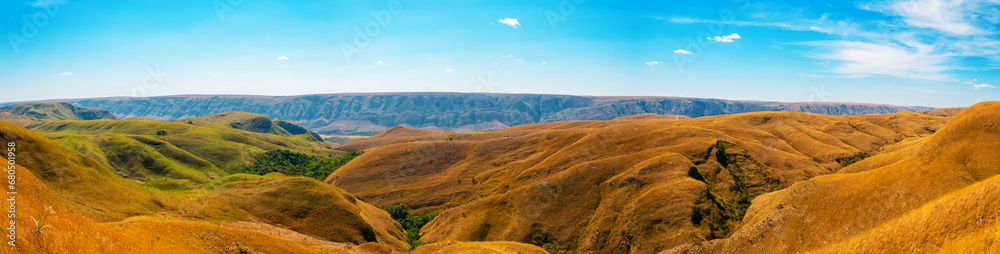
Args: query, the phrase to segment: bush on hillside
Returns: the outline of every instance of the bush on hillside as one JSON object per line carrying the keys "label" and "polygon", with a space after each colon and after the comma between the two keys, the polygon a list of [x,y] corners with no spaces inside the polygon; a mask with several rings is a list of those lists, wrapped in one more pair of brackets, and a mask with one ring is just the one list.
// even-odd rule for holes
{"label": "bush on hillside", "polygon": [[430,215],[417,216],[413,215],[409,212],[409,208],[403,205],[396,204],[383,207],[383,209],[389,213],[391,217],[402,225],[406,232],[407,237],[406,242],[414,249],[424,243],[419,240],[420,236],[420,228],[421,228],[432,220],[434,216]]}
{"label": "bush on hillside", "polygon": [[254,157],[254,162],[245,168],[245,172],[250,174],[263,175],[273,172],[277,172],[291,176],[303,176],[313,178],[321,181],[337,169],[346,164],[363,153],[362,151],[350,152],[337,157],[327,158],[306,154],[288,150],[273,150],[258,155]]}
{"label": "bush on hillside", "polygon": [[852,164],[862,160],[870,156],[868,154],[864,152],[859,152],[853,155],[844,157],[843,157],[836,160],[843,166],[841,167],[846,167]]}

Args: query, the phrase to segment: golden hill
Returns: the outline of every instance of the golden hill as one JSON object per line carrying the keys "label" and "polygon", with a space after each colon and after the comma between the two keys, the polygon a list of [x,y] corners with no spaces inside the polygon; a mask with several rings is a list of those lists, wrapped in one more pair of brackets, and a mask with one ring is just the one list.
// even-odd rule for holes
{"label": "golden hill", "polygon": [[422,240],[432,242],[457,241],[509,241],[560,247],[578,253],[654,253],[679,245],[727,237],[747,222],[741,222],[753,198],[817,176],[837,172],[845,161],[862,153],[879,153],[880,149],[890,150],[935,132],[948,119],[914,113],[900,113],[888,115],[834,116],[787,112],[760,112],[696,118],[639,116],[607,121],[577,121],[524,125],[489,133],[453,133],[395,128],[386,133],[344,144],[341,149],[367,149],[365,154],[331,174],[326,181],[378,205],[405,204],[419,213],[438,214],[422,231]]}
{"label": "golden hill", "polygon": [[401,241],[402,229],[386,212],[365,203],[341,190],[310,178],[285,176],[278,174],[259,176],[237,174],[221,178],[191,190],[165,191],[145,187],[116,175],[95,160],[21,127],[7,122],[0,122],[0,139],[6,142],[14,141],[17,154],[17,235],[20,239],[16,248],[5,248],[5,253],[218,253],[243,251],[273,253],[387,253],[404,251],[410,247]]}
{"label": "golden hill", "polygon": [[729,238],[679,247],[665,253],[790,253],[794,252],[843,253],[875,252],[896,253],[995,253],[999,251],[1000,207],[1000,155],[1000,102],[983,102],[964,110],[933,135],[915,140],[890,153],[879,155],[846,168],[837,174],[825,175],[797,183],[786,189],[763,195],[754,200],[743,221],[744,226]]}
{"label": "golden hill", "polygon": [[934,116],[948,117],[955,116],[967,108],[964,107],[955,107],[951,108],[938,108],[918,111],[917,113],[919,113]]}

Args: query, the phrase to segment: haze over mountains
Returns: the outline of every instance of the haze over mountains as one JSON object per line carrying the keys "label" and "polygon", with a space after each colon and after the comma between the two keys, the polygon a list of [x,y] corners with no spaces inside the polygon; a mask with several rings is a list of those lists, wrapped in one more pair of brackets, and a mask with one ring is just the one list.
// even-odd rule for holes
{"label": "haze over mountains", "polygon": [[516,125],[575,120],[608,120],[624,116],[646,113],[695,117],[762,111],[791,111],[837,115],[883,114],[924,110],[929,107],[920,107],[848,103],[788,103],[669,97],[601,97],[539,94],[478,94],[456,93],[383,93],[379,94],[329,94],[290,96],[201,95],[140,98],[102,98],[61,100],[79,106],[105,109],[120,118],[147,118],[161,120],[170,120],[202,116],[233,111],[255,113],[301,125],[323,134],[371,135],[398,125],[417,128],[461,131],[493,131]]}

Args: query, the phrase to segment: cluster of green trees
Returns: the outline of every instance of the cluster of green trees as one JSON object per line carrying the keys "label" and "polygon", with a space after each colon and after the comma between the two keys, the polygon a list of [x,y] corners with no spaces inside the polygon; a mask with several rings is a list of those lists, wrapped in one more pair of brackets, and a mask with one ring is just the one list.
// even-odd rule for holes
{"label": "cluster of green trees", "polygon": [[383,209],[389,213],[393,219],[400,223],[406,231],[407,240],[406,241],[413,249],[423,244],[419,239],[420,237],[420,228],[422,227],[432,220],[434,216],[430,215],[415,216],[409,212],[409,208],[403,205],[396,204],[383,207]]}
{"label": "cluster of green trees", "polygon": [[866,158],[870,155],[864,152],[858,152],[858,153],[848,156],[837,159],[837,161],[843,166],[841,167],[846,167],[852,164],[865,159]]}
{"label": "cluster of green trees", "polygon": [[286,175],[293,176],[303,176],[313,178],[322,181],[330,174],[353,159],[364,153],[361,151],[350,152],[337,157],[325,158],[318,156],[306,154],[288,150],[272,150],[255,156],[253,163],[246,167],[245,172],[250,174],[263,175],[273,172],[279,172]]}

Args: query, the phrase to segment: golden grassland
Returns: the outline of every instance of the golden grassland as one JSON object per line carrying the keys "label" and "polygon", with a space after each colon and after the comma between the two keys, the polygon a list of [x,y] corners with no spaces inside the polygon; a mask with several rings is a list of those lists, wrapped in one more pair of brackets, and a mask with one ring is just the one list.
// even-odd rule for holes
{"label": "golden grassland", "polygon": [[498,254],[511,253],[534,254],[549,254],[545,250],[537,246],[522,243],[502,241],[486,242],[462,242],[446,241],[422,246],[411,253],[418,254]]}
{"label": "golden grassland", "polygon": [[[882,115],[834,116],[789,112],[761,112],[697,118],[645,114],[604,121],[571,121],[517,126],[495,132],[459,133],[398,127],[342,145],[340,149],[367,151],[329,176],[325,182],[273,173],[262,176],[238,173],[254,154],[273,149],[288,149],[321,156],[343,154],[316,141],[204,123],[168,122],[143,119],[40,122],[28,125],[32,130],[0,121],[0,141],[18,141],[18,247],[0,249],[4,253],[541,253],[562,249],[577,253],[881,253],[886,252],[995,253],[1000,240],[1000,102],[984,102],[960,111],[948,110]],[[404,204],[415,213],[437,215],[419,233],[426,244],[411,250],[403,227],[378,206]],[[844,161],[861,153],[872,155],[848,166]]]}
{"label": "golden grassland", "polygon": [[[292,177],[274,173],[263,176],[230,173],[225,165],[238,165],[254,152],[270,149],[292,149],[316,155],[343,153],[290,137],[202,125],[139,119],[124,120],[60,121],[37,123],[30,126],[46,136],[7,122],[0,122],[0,140],[15,140],[18,156],[17,247],[0,248],[1,253],[404,253],[412,248],[406,243],[402,226],[381,209],[371,205],[336,187],[305,177]],[[503,250],[541,250],[537,247],[498,243],[483,243],[504,253],[517,253]],[[436,244],[431,248],[466,249],[481,243]],[[139,158],[138,163],[131,164],[122,158]],[[129,175],[129,169],[150,175]],[[169,135],[155,135],[157,130],[166,130]]]}
{"label": "golden grassland", "polygon": [[[195,188],[152,188],[149,183],[170,185],[171,178],[141,184],[115,174],[94,159],[14,124],[0,122],[0,139],[17,141],[18,167],[18,235],[22,238],[18,247],[3,250],[12,253],[215,253],[248,250],[270,253],[353,253],[357,251],[398,252],[410,248],[400,240],[402,228],[383,211],[356,199],[342,190],[309,178],[284,176],[279,174],[260,176],[237,174],[221,177],[205,184],[186,186]],[[308,237],[286,238],[288,230]],[[238,222],[252,223],[260,226],[248,227]]]}
{"label": "golden grassland", "polygon": [[339,149],[367,149],[366,153],[329,176],[326,181],[379,205],[403,203],[421,214],[437,214],[436,218],[422,229],[422,240],[430,242],[455,241],[512,241],[542,245],[556,245],[577,253],[654,253],[679,245],[725,238],[745,224],[741,219],[753,198],[817,176],[835,173],[842,168],[838,159],[864,152],[879,153],[882,149],[931,135],[949,119],[910,112],[886,115],[834,116],[789,112],[758,112],[690,119],[677,116],[642,115],[607,121],[571,121],[518,126],[491,133],[460,133],[409,129],[397,127],[373,137],[357,139]]}
{"label": "golden grassland", "polygon": [[1000,102],[983,102],[966,109],[933,135],[915,140],[890,153],[879,155],[846,168],[839,173],[821,176],[797,183],[786,189],[762,195],[755,199],[743,220],[744,226],[730,238],[681,246],[666,253],[784,253],[799,252],[840,253],[996,253],[1000,243],[998,217],[1000,206],[1000,180],[996,176],[1000,170]]}

